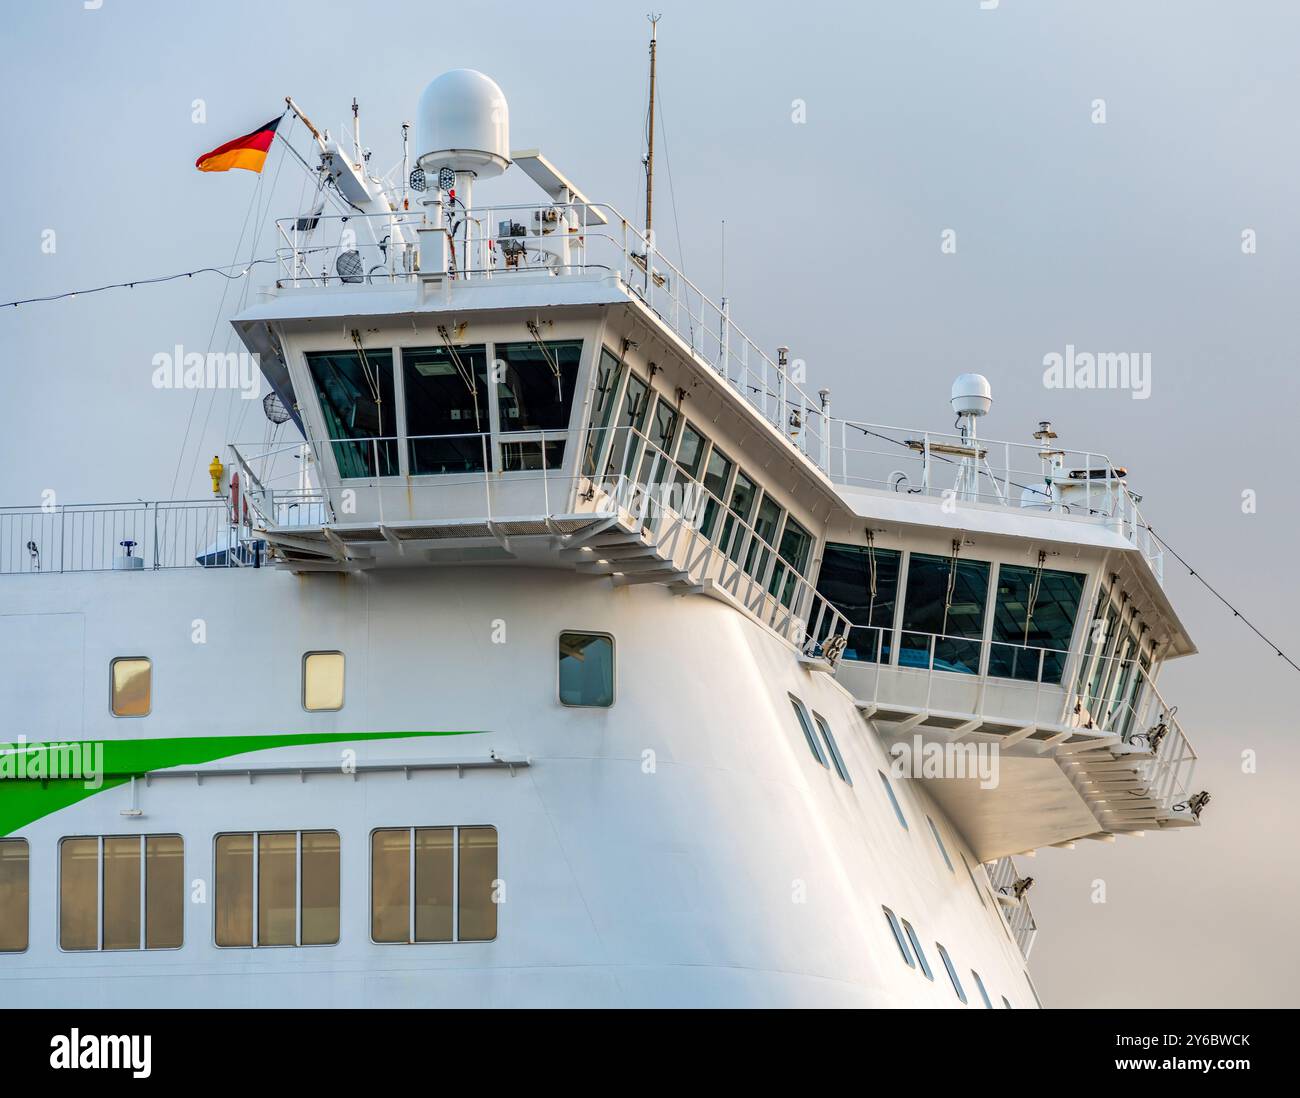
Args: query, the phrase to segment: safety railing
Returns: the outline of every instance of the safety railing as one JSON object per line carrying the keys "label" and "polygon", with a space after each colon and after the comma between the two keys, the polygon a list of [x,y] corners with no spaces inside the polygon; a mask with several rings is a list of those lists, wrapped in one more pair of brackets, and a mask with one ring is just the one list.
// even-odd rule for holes
{"label": "safety railing", "polygon": [[1024,958],[1028,961],[1037,933],[1037,926],[1026,897],[1027,891],[1011,857],[1001,858],[985,867],[994,893],[1006,899],[1007,903],[998,902],[1012,935]]}
{"label": "safety railing", "polygon": [[265,556],[261,544],[248,528],[232,525],[225,499],[194,501],[170,501],[18,508],[0,508],[0,574],[82,572],[86,571],[258,566]]}
{"label": "safety railing", "polygon": [[831,446],[827,471],[835,484],[942,498],[953,507],[973,503],[1013,508],[1017,510],[1079,516],[1100,520],[1135,545],[1159,580],[1163,583],[1163,549],[1138,511],[1138,497],[1126,486],[1126,471],[1117,467],[1104,454],[1056,448],[1051,440],[1030,444],[972,438],[961,434],[928,432],[887,425],[836,419],[831,426],[836,437]]}
{"label": "safety railing", "polygon": [[[800,360],[774,360],[731,321],[728,306],[716,304],[659,251],[652,237],[642,233],[611,206],[594,204],[493,206],[465,210],[454,204],[439,205],[431,218],[411,210],[379,215],[322,215],[278,220],[280,286],[362,285],[414,280],[422,274],[467,281],[597,273],[617,274],[624,285],[663,321],[704,365],[722,376],[800,451],[825,469],[830,447],[828,394],[812,397],[799,386]],[[410,242],[418,236],[424,238],[418,248]]]}
{"label": "safety railing", "polygon": [[[849,665],[875,666],[874,682],[865,701],[886,706],[896,694],[888,675],[924,675],[923,689],[908,692],[920,708],[929,710],[937,697],[952,698],[952,684],[967,682],[974,714],[982,718],[1077,727],[1114,736],[1152,757],[1138,762],[1149,783],[1144,793],[1169,812],[1188,798],[1197,757],[1183,729],[1146,668],[1133,659],[951,635],[925,633],[849,623],[844,658]],[[1075,671],[1086,660],[1086,683]]]}

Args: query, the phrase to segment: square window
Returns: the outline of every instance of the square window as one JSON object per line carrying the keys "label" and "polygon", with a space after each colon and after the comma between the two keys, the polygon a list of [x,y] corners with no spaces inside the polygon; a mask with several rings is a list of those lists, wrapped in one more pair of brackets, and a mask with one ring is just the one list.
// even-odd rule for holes
{"label": "square window", "polygon": [[343,652],[309,652],[304,655],[303,668],[303,708],[309,711],[336,711],[343,708],[345,659]]}
{"label": "square window", "polygon": [[611,707],[614,701],[614,638],[607,634],[564,632],[559,636],[559,697],[562,705],[576,707]]}
{"label": "square window", "polygon": [[134,658],[117,658],[111,661],[111,708],[113,715],[121,717],[147,716],[151,708],[151,659],[139,657]]}

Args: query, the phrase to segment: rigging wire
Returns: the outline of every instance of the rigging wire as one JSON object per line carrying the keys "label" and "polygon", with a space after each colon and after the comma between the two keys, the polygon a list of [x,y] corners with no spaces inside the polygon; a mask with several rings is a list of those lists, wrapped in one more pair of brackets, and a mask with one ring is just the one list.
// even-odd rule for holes
{"label": "rigging wire", "polygon": [[[252,266],[277,262],[277,257],[263,257],[244,263],[235,262],[222,266],[208,266],[159,277],[141,278],[84,289],[67,291],[55,294],[0,303],[0,308],[16,307],[29,304],[51,302],[111,290],[163,283],[206,273],[217,273],[231,281],[235,281],[249,274]],[[232,275],[225,272],[243,267],[238,273]]]}
{"label": "rigging wire", "polygon": [[1220,602],[1232,612],[1234,618],[1240,619],[1258,638],[1275,651],[1276,655],[1281,658],[1295,670],[1300,671],[1300,665],[1279,647],[1198,572],[1160,535],[1148,524],[1141,524],[1183,567],[1187,568],[1190,576],[1195,579]]}

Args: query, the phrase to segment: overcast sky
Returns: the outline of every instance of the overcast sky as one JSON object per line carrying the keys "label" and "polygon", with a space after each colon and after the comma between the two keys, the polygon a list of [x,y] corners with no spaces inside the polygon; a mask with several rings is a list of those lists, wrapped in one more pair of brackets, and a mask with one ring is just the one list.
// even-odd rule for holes
{"label": "overcast sky", "polygon": [[[929,0],[923,3],[664,3],[656,226],[696,283],[717,295],[724,218],[732,315],[764,348],[786,343],[808,364],[810,389],[831,387],[837,412],[872,421],[948,429],[947,389],[956,373],[977,369],[990,377],[996,401],[983,433],[1025,442],[1039,419],[1052,419],[1066,446],[1106,452],[1128,469],[1153,526],[1292,656],[1300,651],[1295,465],[1297,406],[1297,227],[1300,9],[1292,3],[1101,0]],[[236,250],[259,177],[195,172],[195,156],[278,115],[290,93],[320,125],[343,130],[354,94],[361,102],[363,139],[384,169],[400,158],[400,128],[429,79],[447,68],[482,68],[508,95],[514,147],[539,147],[590,196],[633,213],[639,202],[647,4],[619,2],[437,4],[133,0],[7,4],[0,85],[10,166],[0,179],[5,224],[0,301],[186,270],[272,252],[270,228]],[[1048,1005],[1300,1005],[1300,867],[1290,780],[1300,769],[1294,699],[1300,677],[1184,575],[1171,567],[1168,586],[1202,652],[1168,667],[1162,682],[1202,759],[1197,784],[1214,792],[1201,830],[1047,852],[1026,863],[1041,931],[1032,969]],[[35,504],[49,487],[66,503],[203,493],[203,468],[229,437],[261,438],[261,411],[228,396],[154,390],[150,381],[156,352],[227,346],[226,321],[246,285],[209,276],[0,312],[7,387],[0,409],[0,504]],[[1151,395],[1045,389],[1042,359],[1070,344],[1082,350],[1151,353]],[[305,175],[273,151],[252,222],[296,213]],[[1094,880],[1106,881],[1107,903],[1091,903]],[[1244,749],[1257,753],[1257,773],[1242,773]],[[504,179],[479,199],[514,194]],[[1256,492],[1257,511],[1243,513],[1244,491]]]}

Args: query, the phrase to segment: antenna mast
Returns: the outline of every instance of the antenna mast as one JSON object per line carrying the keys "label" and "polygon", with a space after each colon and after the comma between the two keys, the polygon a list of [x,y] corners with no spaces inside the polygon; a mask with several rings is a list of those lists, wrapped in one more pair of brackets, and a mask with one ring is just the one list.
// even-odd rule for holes
{"label": "antenna mast", "polygon": [[661,17],[658,13],[646,16],[653,26],[649,48],[650,64],[647,152],[646,163],[646,197],[645,230],[647,238],[651,238],[652,228],[653,175],[654,145],[654,128],[656,76],[657,23]]}

